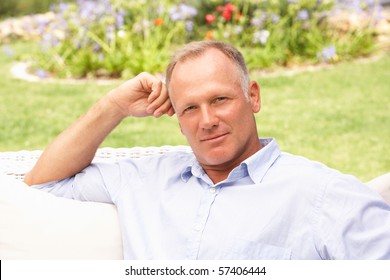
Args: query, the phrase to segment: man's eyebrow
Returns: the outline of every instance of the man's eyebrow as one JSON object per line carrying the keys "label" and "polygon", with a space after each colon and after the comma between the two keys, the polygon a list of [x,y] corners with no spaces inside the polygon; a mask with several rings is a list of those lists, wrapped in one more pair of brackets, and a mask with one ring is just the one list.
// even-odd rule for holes
{"label": "man's eyebrow", "polygon": [[185,108],[193,106],[196,106],[196,102],[192,100],[191,101],[185,102],[180,106],[178,107],[182,108]]}

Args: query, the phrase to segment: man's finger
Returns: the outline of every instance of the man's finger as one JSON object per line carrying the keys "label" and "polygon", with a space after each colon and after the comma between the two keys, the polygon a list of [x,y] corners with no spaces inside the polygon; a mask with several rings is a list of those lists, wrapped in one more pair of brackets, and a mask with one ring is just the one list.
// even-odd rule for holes
{"label": "man's finger", "polygon": [[168,101],[170,103],[167,90],[165,86],[166,85],[160,84],[162,85],[160,90],[159,92],[153,91],[149,97],[148,100],[149,105],[148,105],[147,109],[150,113],[157,110],[157,109],[161,107]]}

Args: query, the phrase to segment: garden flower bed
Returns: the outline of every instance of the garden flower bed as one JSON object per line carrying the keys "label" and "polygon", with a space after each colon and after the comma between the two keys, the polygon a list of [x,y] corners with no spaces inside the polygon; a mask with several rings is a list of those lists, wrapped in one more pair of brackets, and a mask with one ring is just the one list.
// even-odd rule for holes
{"label": "garden flower bed", "polygon": [[[219,1],[157,1],[79,0],[74,3],[61,3],[52,7],[52,11],[46,14],[11,20],[1,23],[0,38],[3,42],[10,38],[35,39],[40,45],[39,52],[31,54],[32,71],[42,77],[50,76],[65,78],[127,78],[144,71],[155,73],[162,73],[174,49],[189,41],[206,39],[228,41],[240,48],[246,58],[250,69],[261,69],[279,66],[291,67],[300,64],[332,63],[342,60],[371,54],[376,50],[379,26],[382,32],[388,32],[383,22],[388,23],[382,12],[380,4],[370,0],[348,0],[344,1],[320,0]],[[7,46],[3,46],[4,51],[13,53]]]}

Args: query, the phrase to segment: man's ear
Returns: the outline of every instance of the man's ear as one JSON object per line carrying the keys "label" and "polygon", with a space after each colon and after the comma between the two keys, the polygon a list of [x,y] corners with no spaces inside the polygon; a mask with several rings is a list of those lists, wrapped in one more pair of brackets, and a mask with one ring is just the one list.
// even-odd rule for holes
{"label": "man's ear", "polygon": [[255,81],[251,81],[249,87],[249,97],[253,112],[256,113],[260,111],[261,107],[261,103],[260,88],[259,84]]}

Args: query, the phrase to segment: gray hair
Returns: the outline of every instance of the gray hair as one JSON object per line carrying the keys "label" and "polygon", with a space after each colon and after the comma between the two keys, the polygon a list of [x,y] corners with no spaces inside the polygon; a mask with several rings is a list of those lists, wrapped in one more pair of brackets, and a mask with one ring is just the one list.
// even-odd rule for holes
{"label": "gray hair", "polygon": [[220,41],[207,40],[205,41],[197,41],[187,44],[182,48],[177,51],[172,58],[166,70],[166,83],[168,90],[172,74],[175,67],[178,62],[184,62],[187,60],[199,57],[204,54],[207,50],[212,48],[216,49],[220,51],[229,58],[231,62],[235,65],[239,73],[239,80],[243,91],[247,100],[249,101],[249,97],[248,93],[250,80],[249,79],[249,75],[243,55],[234,47],[227,43]]}

